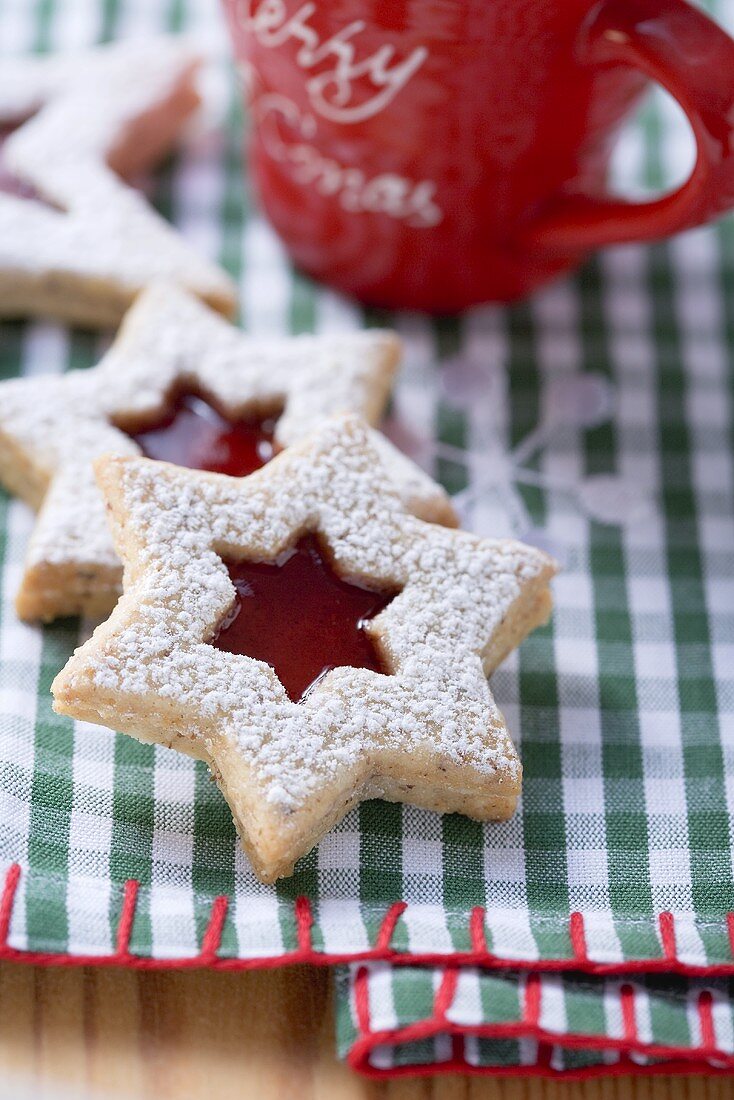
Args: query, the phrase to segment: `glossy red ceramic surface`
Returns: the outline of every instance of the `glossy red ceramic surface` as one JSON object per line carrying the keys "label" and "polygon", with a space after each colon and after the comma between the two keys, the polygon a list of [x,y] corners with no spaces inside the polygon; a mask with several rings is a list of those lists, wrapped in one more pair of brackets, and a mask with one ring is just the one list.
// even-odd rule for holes
{"label": "glossy red ceramic surface", "polygon": [[[253,124],[249,159],[265,209],[298,264],[307,271],[371,303],[449,311],[484,300],[516,298],[578,262],[589,249],[611,242],[659,237],[705,220],[733,205],[734,43],[704,15],[681,0],[339,0],[318,4],[296,0],[224,0],[239,60],[244,64]],[[672,196],[639,206],[607,197],[605,179],[616,130],[637,102],[648,78],[666,85],[688,113],[698,140],[698,163],[690,180]]]}
{"label": "glossy red ceramic surface", "polygon": [[201,397],[192,393],[179,393],[174,398],[160,419],[140,430],[127,433],[137,442],[145,456],[186,467],[237,476],[245,476],[267,463],[274,455],[274,433],[277,417],[253,417],[230,422]]}
{"label": "glossy red ceramic surface", "polygon": [[298,701],[327,671],[342,666],[365,668],[378,672],[385,671],[363,624],[381,611],[392,600],[392,595],[373,591],[345,581],[335,573],[315,536],[309,534],[273,563],[241,561],[226,563],[236,594],[235,604],[210,644],[227,652],[247,655],[272,665],[292,701]]}

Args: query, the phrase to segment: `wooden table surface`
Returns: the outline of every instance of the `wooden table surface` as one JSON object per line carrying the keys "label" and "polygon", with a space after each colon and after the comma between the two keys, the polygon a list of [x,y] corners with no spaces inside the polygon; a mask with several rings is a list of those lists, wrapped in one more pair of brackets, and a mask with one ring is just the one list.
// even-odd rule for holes
{"label": "wooden table surface", "polygon": [[0,1099],[63,1100],[111,1097],[164,1100],[362,1100],[554,1100],[730,1100],[734,1095],[733,1078],[614,1078],[563,1084],[537,1079],[428,1078],[375,1083],[364,1080],[335,1061],[328,971],[301,967],[269,972],[136,972],[128,970],[43,968],[4,963],[0,968]]}

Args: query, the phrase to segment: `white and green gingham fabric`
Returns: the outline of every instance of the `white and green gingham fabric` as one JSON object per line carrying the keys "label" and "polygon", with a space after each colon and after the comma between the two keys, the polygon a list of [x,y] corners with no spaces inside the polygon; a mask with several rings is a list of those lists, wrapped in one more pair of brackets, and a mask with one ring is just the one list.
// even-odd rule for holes
{"label": "white and green gingham fabric", "polygon": [[[373,1072],[428,1065],[576,1070],[620,1063],[619,1047],[590,1040],[622,1036],[640,1066],[673,1055],[721,1068],[732,1050],[732,832],[734,804],[734,460],[733,456],[734,226],[730,220],[651,248],[632,246],[610,251],[523,305],[481,308],[449,320],[365,311],[293,272],[274,234],[255,208],[241,174],[242,109],[217,0],[0,0],[0,53],[77,47],[110,38],[172,30],[189,31],[214,57],[204,81],[205,107],[175,160],[149,182],[151,199],[201,250],[220,261],[240,282],[242,324],[258,335],[394,324],[406,344],[406,365],[393,403],[389,432],[453,492],[467,524],[483,534],[514,533],[550,547],[563,560],[554,616],[493,677],[493,688],[524,758],[525,784],[521,808],[511,822],[491,826],[373,801],[357,809],[299,864],[295,876],[271,888],[258,885],[236,843],[229,811],[202,766],[182,756],[53,715],[49,683],[90,624],[67,621],[42,629],[18,623],[12,608],[32,519],[18,501],[0,499],[0,836],[0,955],[235,966],[317,958],[354,963],[340,972],[337,1001],[340,1050]],[[688,131],[676,107],[658,96],[620,141],[616,171],[627,192],[659,187],[684,175],[692,153]],[[94,364],[106,341],[43,322],[0,324],[0,377],[55,372]],[[734,0],[720,0],[709,8],[734,30]],[[611,969],[630,979],[584,976],[562,968]],[[499,971],[454,969],[498,960],[517,967]],[[497,1022],[525,1027],[522,1035],[488,1034]],[[550,1046],[540,1020],[572,1040]],[[584,1048],[572,1039],[579,1020],[587,1029]]]}
{"label": "white and green gingham fabric", "polygon": [[562,974],[453,967],[392,966],[378,961],[340,969],[337,978],[337,1037],[339,1050],[354,1068],[376,1077],[398,1074],[449,1071],[512,1074],[544,1074],[573,1077],[619,1073],[681,1072],[734,1073],[733,983],[722,978],[688,979],[668,974],[601,977],[584,973]]}

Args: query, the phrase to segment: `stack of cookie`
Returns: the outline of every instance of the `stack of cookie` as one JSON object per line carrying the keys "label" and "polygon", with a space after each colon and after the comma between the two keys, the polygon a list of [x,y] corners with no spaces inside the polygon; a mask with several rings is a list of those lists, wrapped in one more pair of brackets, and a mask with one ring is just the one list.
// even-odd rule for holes
{"label": "stack of cookie", "polygon": [[0,314],[43,314],[98,327],[124,320],[116,340],[97,367],[59,377],[14,380],[0,385],[0,479],[39,512],[16,602],[21,618],[46,621],[74,613],[110,617],[74,655],[52,686],[57,711],[184,751],[207,762],[231,808],[243,845],[263,882],[283,876],[360,799],[380,797],[485,820],[510,816],[520,790],[521,766],[485,677],[549,612],[553,561],[539,550],[510,540],[487,540],[458,530],[448,495],[375,429],[389,396],[401,352],[395,335],[381,331],[267,342],[251,339],[222,317],[234,311],[234,290],[225,274],[200,258],[122,179],[138,173],[164,154],[195,105],[196,57],[176,41],[108,47],[77,58],[33,59],[2,70],[0,118],[12,123],[33,115],[4,141],[0,204]]}

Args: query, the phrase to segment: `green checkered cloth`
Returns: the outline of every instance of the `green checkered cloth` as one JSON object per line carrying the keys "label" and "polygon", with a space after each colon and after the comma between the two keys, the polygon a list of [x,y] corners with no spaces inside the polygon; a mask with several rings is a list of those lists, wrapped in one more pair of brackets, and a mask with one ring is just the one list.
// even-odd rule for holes
{"label": "green checkered cloth", "polygon": [[455,1071],[512,1074],[542,1073],[570,1078],[598,1073],[672,1072],[734,1073],[732,1038],[734,981],[722,979],[689,979],[668,975],[602,978],[594,975],[482,970],[465,967],[434,968],[370,963],[341,968],[337,978],[337,1036],[340,1053],[358,1070],[377,1077],[409,1072]]}
{"label": "green checkered cloth", "polygon": [[[731,945],[734,742],[734,462],[732,455],[734,312],[734,224],[730,221],[652,248],[620,247],[520,306],[483,308],[442,321],[364,310],[295,274],[241,182],[241,97],[227,60],[227,40],[214,0],[0,0],[0,50],[68,49],[119,36],[182,28],[213,52],[203,118],[187,135],[181,154],[149,184],[152,200],[203,252],[218,258],[240,282],[242,324],[259,335],[394,324],[406,344],[406,364],[392,406],[390,433],[453,492],[467,524],[481,533],[514,533],[552,548],[566,567],[555,585],[555,615],[493,676],[493,689],[520,750],[525,770],[523,803],[511,822],[489,825],[375,801],[355,809],[283,883],[260,886],[238,847],[228,809],[201,763],[53,714],[49,683],[91,625],[68,620],[43,629],[17,622],[12,606],[33,517],[17,500],[0,499],[0,888],[0,954],[235,965],[319,958],[355,964],[339,972],[337,1005],[341,1051],[367,1070],[461,1064],[482,1068],[567,1070],[619,1066],[618,1038],[638,1062],[691,1058],[716,1069],[732,1051]],[[627,192],[656,188],[686,173],[692,144],[677,108],[659,95],[620,141],[615,172]],[[0,376],[86,368],[99,360],[104,340],[49,324],[1,324]],[[734,29],[734,0],[719,0],[714,13]],[[518,1026],[515,1039],[480,1033],[497,1022]],[[446,971],[499,961],[517,969]],[[577,976],[578,968],[613,970],[623,977]],[[645,970],[678,970],[677,979],[644,978]]]}

